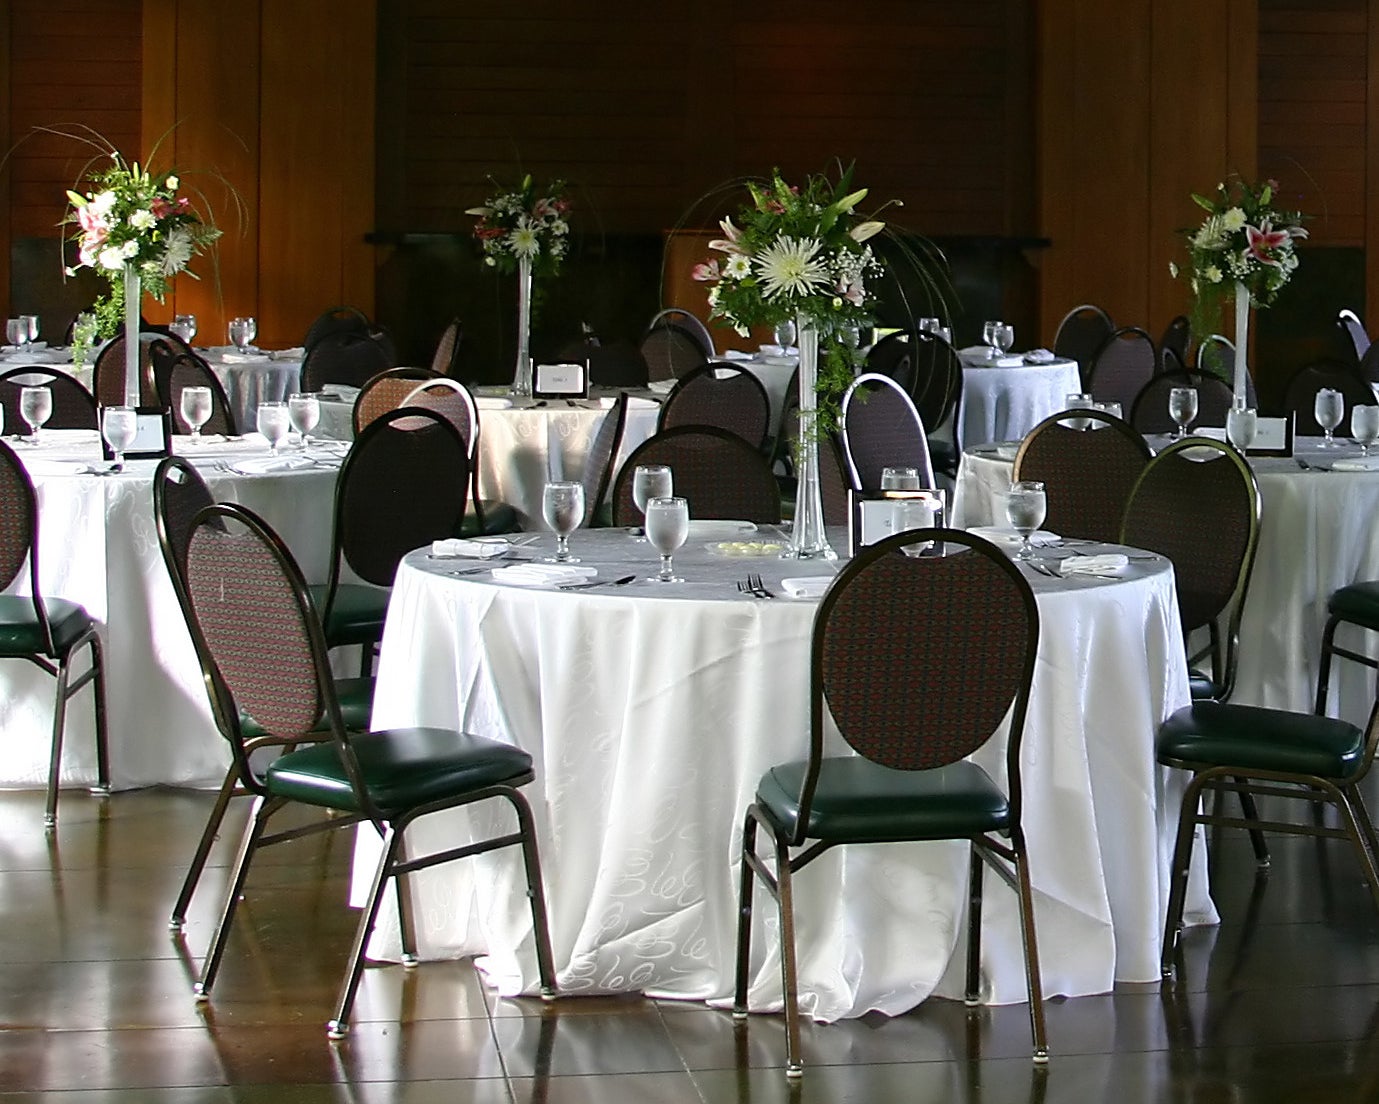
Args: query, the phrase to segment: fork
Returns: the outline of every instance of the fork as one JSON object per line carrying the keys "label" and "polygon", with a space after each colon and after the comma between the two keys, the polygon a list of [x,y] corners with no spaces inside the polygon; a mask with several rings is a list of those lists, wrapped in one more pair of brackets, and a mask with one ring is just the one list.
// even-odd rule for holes
{"label": "fork", "polygon": [[758,598],[771,599],[775,597],[774,593],[767,589],[760,574],[749,573],[747,581],[752,593]]}

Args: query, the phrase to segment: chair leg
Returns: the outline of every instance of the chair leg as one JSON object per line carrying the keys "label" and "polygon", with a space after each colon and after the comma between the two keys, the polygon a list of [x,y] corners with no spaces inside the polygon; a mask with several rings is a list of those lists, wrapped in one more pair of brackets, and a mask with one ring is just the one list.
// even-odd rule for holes
{"label": "chair leg", "polygon": [[980,989],[981,935],[984,869],[984,861],[974,844],[970,848],[968,920],[968,945],[965,1004],[973,1008],[979,1004]]}
{"label": "chair leg", "polygon": [[[1263,831],[1257,827],[1247,829],[1256,860],[1257,868],[1261,870],[1268,870],[1271,862],[1270,854]],[[1257,823],[1259,819],[1253,795],[1241,789],[1238,794],[1244,818]],[[1246,780],[1237,776],[1234,780],[1237,784],[1244,785]]]}
{"label": "chair leg", "polygon": [[1014,850],[1023,943],[1024,947],[1033,1049],[1033,1061],[1038,1064],[1047,1063],[1049,1058],[1042,993],[1042,982],[1034,920],[1033,900],[1026,853],[1021,835],[1017,831],[1012,840]]}
{"label": "chair leg", "polygon": [[56,690],[44,824],[49,829],[55,827],[57,810],[61,759],[65,722],[70,653],[58,658],[56,677]]}
{"label": "chair leg", "polygon": [[532,916],[542,998],[550,1000],[557,995],[557,987],[550,936],[548,917],[534,823],[528,802],[522,794],[514,791],[509,796],[517,813],[522,840],[522,850]]}
{"label": "chair leg", "polygon": [[755,872],[747,857],[755,852],[757,823],[750,808],[744,821],[740,877],[733,1014],[735,1018],[745,1018],[748,1011],[747,993],[752,925],[753,893]]}
{"label": "chair leg", "polygon": [[1193,841],[1196,812],[1204,783],[1204,776],[1195,774],[1186,789],[1180,809],[1178,827],[1170,871],[1170,887],[1161,952],[1161,976],[1167,980],[1173,977],[1173,958],[1181,931]]}
{"label": "chair leg", "polygon": [[1379,867],[1369,841],[1373,831],[1372,826],[1368,832],[1362,829],[1360,821],[1368,819],[1362,806],[1357,810],[1355,800],[1359,792],[1350,787],[1339,789],[1337,805],[1345,822],[1347,834],[1354,845],[1377,908],[1379,908]]}
{"label": "chair leg", "polygon": [[194,995],[198,1001],[207,1000],[223,956],[235,912],[242,893],[254,852],[271,816],[286,803],[281,799],[256,796],[253,811],[242,838],[233,873],[227,892],[222,913],[212,937],[199,980],[194,984]]}
{"label": "chair leg", "polygon": [[1329,684],[1334,638],[1340,619],[1334,615],[1327,620],[1324,630],[1320,654],[1318,680],[1314,710],[1317,715],[1324,716],[1329,692]]}
{"label": "chair leg", "polygon": [[1379,837],[1359,787],[1353,787],[1347,791],[1355,811],[1362,836],[1368,846],[1377,866],[1379,866]]}
{"label": "chair leg", "polygon": [[[414,969],[419,963],[415,925],[410,890],[410,880],[407,874],[396,874],[393,880],[398,909],[401,950],[401,965],[407,969]],[[406,861],[406,840],[400,838],[397,849],[397,862],[402,863]]]}
{"label": "chair leg", "polygon": [[93,633],[90,642],[96,731],[97,783],[90,792],[98,796],[107,796],[110,792],[111,786],[106,705],[103,648],[98,634]]}
{"label": "chair leg", "polygon": [[782,833],[777,830],[774,834],[776,864],[777,898],[780,920],[781,962],[787,1037],[787,1054],[786,1077],[792,1079],[802,1077],[803,1071],[794,922],[792,877],[788,845]]}
{"label": "chair leg", "polygon": [[348,969],[340,994],[335,1015],[327,1024],[327,1035],[332,1040],[340,1040],[347,1036],[349,1029],[348,1019],[362,973],[368,939],[373,929],[383,893],[396,859],[401,837],[395,827],[389,823],[383,837],[383,847],[374,876],[367,902],[361,914],[351,949]]}
{"label": "chair leg", "polygon": [[238,770],[232,765],[228,771],[216,798],[178,896],[174,904],[169,921],[170,931],[181,931],[184,926],[188,907],[221,826],[230,801],[235,796],[238,784]]}

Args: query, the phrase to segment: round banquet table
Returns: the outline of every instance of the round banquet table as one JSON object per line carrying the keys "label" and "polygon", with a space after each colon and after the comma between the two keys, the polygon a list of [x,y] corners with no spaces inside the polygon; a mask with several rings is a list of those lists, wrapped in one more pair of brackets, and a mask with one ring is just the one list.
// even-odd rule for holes
{"label": "round banquet table", "polygon": [[[562,993],[634,991],[684,999],[721,1000],[731,996],[741,819],[765,769],[807,754],[808,672],[814,600],[754,600],[735,585],[752,570],[780,595],[782,577],[819,574],[819,567],[714,554],[699,534],[675,557],[684,585],[651,584],[654,554],[620,530],[577,531],[571,548],[609,580],[636,573],[629,585],[573,592],[503,586],[468,562],[413,553],[401,565],[392,595],[378,672],[374,726],[446,725],[517,744],[533,754],[537,781],[527,789],[536,816]],[[1157,722],[1189,699],[1171,566],[1156,557],[1135,561],[1120,580],[1031,578],[1044,622],[1024,748],[1025,815],[1046,994],[1104,993],[1116,981],[1155,981],[1173,828],[1184,780],[1155,764],[1151,743]],[[942,843],[841,848],[820,859],[796,883],[801,996],[808,1013],[819,1020],[909,1009],[931,994],[961,995],[966,848]],[[530,923],[516,854],[503,852],[427,870],[410,878],[422,957],[486,956],[482,966],[504,993],[530,990],[535,982]],[[1015,897],[992,879],[985,912],[984,1000],[1009,1003],[1026,999]],[[758,900],[751,997],[753,1010],[781,1007],[774,907]],[[497,828],[506,812],[466,810],[429,817],[409,829],[414,852],[467,839],[474,816]],[[395,959],[400,953],[394,898],[388,894],[369,953]],[[356,841],[355,900],[371,877],[378,840],[362,832]],[[1192,923],[1216,920],[1197,862],[1189,898]],[[999,733],[977,758],[998,779],[1003,775],[1004,739]]]}
{"label": "round banquet table", "polygon": [[[1335,460],[1358,457],[1358,449],[1349,445],[1333,450],[1318,449],[1319,438],[1295,438],[1295,458],[1250,456],[1261,494],[1261,532],[1256,560],[1242,616],[1238,674],[1232,700],[1238,703],[1310,712],[1315,698],[1320,644],[1329,594],[1350,582],[1379,579],[1379,534],[1372,522],[1379,510],[1379,471],[1326,471]],[[1003,492],[1010,486],[1013,450],[1008,448],[969,448],[961,460],[953,509],[956,525],[1004,524]],[[1365,726],[1375,701],[1374,673],[1356,664],[1339,659],[1333,666],[1329,713]],[[1339,631],[1337,643],[1374,647],[1353,628]],[[1151,444],[1162,444],[1168,438],[1151,438]]]}
{"label": "round banquet table", "polygon": [[[93,475],[88,468],[105,468],[95,431],[44,430],[38,448],[9,439],[29,471],[39,502],[39,582],[45,596],[79,601],[103,627],[112,782],[116,789],[154,784],[219,785],[229,764],[228,746],[215,727],[197,659],[158,546],[151,491],[155,460],[130,460],[119,475]],[[208,441],[197,447],[177,437],[173,449],[194,461],[217,500],[240,502],[260,514],[282,535],[312,582],[326,579],[339,449],[304,466],[274,471],[262,438]],[[0,666],[0,786],[41,787],[47,779],[54,698],[54,680],[27,662],[12,660]],[[64,786],[95,782],[94,723],[90,690],[84,690],[68,704],[61,777]],[[10,592],[29,594],[27,568]],[[84,652],[75,669],[86,670]]]}
{"label": "round banquet table", "polygon": [[304,350],[293,349],[270,352],[260,351],[241,353],[229,348],[217,347],[199,351],[226,391],[226,396],[240,432],[253,432],[257,424],[257,408],[261,402],[285,401],[289,395],[300,390]]}
{"label": "round banquet table", "polygon": [[1063,359],[1041,364],[1029,364],[1018,358],[1001,358],[1000,365],[965,353],[962,357],[963,373],[963,390],[960,413],[963,446],[999,441],[1019,440],[1043,419],[1066,408],[1066,395],[1081,391],[1079,368],[1075,361]]}

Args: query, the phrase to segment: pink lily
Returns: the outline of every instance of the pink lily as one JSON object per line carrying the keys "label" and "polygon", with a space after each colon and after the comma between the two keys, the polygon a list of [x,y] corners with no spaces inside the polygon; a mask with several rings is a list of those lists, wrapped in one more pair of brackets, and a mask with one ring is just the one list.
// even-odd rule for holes
{"label": "pink lily", "polygon": [[707,244],[710,249],[729,254],[739,254],[745,252],[740,246],[741,232],[732,222],[730,218],[724,218],[720,224],[726,238],[712,240]]}
{"label": "pink lily", "polygon": [[705,263],[701,263],[694,266],[691,272],[691,278],[696,281],[705,282],[716,281],[721,278],[717,260]]}
{"label": "pink lily", "polygon": [[1264,264],[1279,266],[1280,262],[1270,255],[1270,251],[1279,248],[1289,241],[1290,235],[1287,229],[1273,230],[1270,222],[1266,220],[1257,229],[1248,225],[1245,227],[1248,245],[1248,252],[1257,260]]}

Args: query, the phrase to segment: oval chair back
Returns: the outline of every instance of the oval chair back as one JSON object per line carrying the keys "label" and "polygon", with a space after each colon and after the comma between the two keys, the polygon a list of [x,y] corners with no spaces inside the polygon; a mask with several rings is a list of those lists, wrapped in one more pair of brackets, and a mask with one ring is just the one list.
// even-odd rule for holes
{"label": "oval chair back", "polygon": [[843,394],[840,412],[842,446],[852,487],[859,491],[879,491],[883,469],[894,465],[918,468],[924,487],[932,488],[936,485],[924,426],[912,400],[893,379],[874,373],[864,373],[856,378]]}

